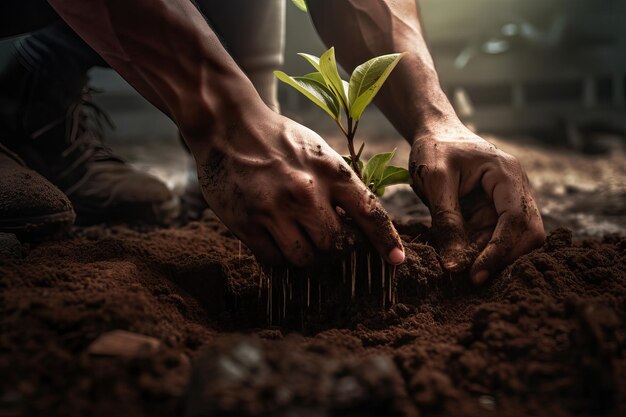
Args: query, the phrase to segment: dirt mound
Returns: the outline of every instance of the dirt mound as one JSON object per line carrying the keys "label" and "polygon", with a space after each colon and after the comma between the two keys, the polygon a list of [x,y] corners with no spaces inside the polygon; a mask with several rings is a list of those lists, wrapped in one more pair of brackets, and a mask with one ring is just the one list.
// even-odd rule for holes
{"label": "dirt mound", "polygon": [[[385,267],[367,249],[307,271],[263,269],[216,220],[207,219],[181,228],[134,231],[122,227],[77,229],[72,239],[22,248],[23,257],[0,259],[0,415],[20,416],[41,415],[205,415],[399,415],[475,416],[490,413],[509,416],[626,415],[626,238],[608,235],[604,240],[571,241],[571,233],[561,229],[551,234],[545,246],[520,259],[481,289],[472,287],[464,274],[444,274],[435,251],[424,242],[429,230],[416,224],[400,228],[407,242],[408,262],[397,269]],[[153,348],[124,353],[97,354],[89,347],[99,336],[115,330],[125,330],[158,339]]]}

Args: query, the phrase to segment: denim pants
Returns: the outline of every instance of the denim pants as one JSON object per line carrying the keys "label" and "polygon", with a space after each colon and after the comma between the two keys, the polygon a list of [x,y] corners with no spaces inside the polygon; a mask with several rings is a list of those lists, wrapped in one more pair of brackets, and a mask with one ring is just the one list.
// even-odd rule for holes
{"label": "denim pants", "polygon": [[[277,83],[271,71],[282,65],[283,59],[285,16],[285,0],[230,0],[226,1],[204,0],[196,0],[195,2],[226,48],[253,83],[266,103],[278,111],[278,104],[276,90]],[[21,60],[30,70],[39,71],[54,79],[73,85],[79,80],[84,80],[88,70],[95,66],[107,66],[106,62],[63,22],[45,0],[1,0],[0,5],[0,39],[27,33],[29,34],[14,42],[15,49]]]}

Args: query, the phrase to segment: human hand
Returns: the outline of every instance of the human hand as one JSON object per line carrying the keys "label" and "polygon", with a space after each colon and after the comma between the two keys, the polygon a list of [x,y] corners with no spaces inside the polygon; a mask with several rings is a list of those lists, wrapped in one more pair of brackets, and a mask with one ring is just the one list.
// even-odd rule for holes
{"label": "human hand", "polygon": [[342,158],[315,132],[269,110],[215,127],[212,142],[208,143],[204,152],[196,152],[198,174],[203,193],[209,205],[231,231],[249,247],[262,261],[275,264],[286,261],[297,266],[306,266],[313,262],[317,253],[341,250],[348,233],[335,208],[340,207],[352,218],[383,257],[392,264],[402,263],[405,257],[402,244],[395,229],[379,202],[352,171]]}
{"label": "human hand", "polygon": [[431,212],[433,229],[444,268],[450,271],[457,272],[467,269],[472,259],[467,256],[470,243],[474,243],[480,252],[473,264],[470,272],[472,283],[482,284],[493,274],[522,255],[541,245],[546,238],[540,213],[530,191],[528,179],[518,160],[471,132],[459,123],[459,125],[442,125],[437,130],[422,134],[413,142],[409,167],[413,180],[413,188]]}

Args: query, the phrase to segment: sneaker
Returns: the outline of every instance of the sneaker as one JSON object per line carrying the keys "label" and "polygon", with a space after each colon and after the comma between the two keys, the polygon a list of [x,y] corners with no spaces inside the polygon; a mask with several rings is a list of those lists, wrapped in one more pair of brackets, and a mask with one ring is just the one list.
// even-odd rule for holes
{"label": "sneaker", "polygon": [[75,221],[75,214],[70,202],[64,193],[36,172],[26,167],[21,159],[8,149],[0,145],[0,232],[16,234],[21,237],[34,238],[40,238],[56,235],[67,231]]}
{"label": "sneaker", "polygon": [[178,215],[179,200],[159,179],[146,173],[137,171],[103,144],[104,125],[110,122],[104,112],[91,101],[91,90],[79,89],[75,86],[64,86],[42,74],[28,69],[15,56],[0,75],[0,135],[14,139],[3,143],[23,159],[28,166],[41,174],[62,190],[70,198],[77,215],[77,222],[84,224],[107,222],[118,222],[167,224]]}

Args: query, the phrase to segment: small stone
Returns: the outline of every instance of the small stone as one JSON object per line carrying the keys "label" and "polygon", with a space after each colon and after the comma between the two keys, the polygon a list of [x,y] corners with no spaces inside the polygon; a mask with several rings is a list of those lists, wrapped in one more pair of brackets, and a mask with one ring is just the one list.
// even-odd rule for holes
{"label": "small stone", "polygon": [[132,357],[144,353],[154,352],[159,349],[161,343],[158,339],[144,335],[121,330],[115,330],[101,335],[87,348],[88,352],[93,355],[106,356],[115,356]]}
{"label": "small stone", "polygon": [[487,395],[483,395],[478,398],[478,402],[481,407],[486,410],[490,411],[494,411],[496,406],[495,399],[494,397]]}
{"label": "small stone", "polygon": [[334,388],[335,403],[342,407],[346,407],[363,401],[367,394],[365,389],[355,377],[351,376],[344,376],[337,381]]}
{"label": "small stone", "polygon": [[0,232],[0,258],[6,258],[11,257],[18,258],[23,256],[23,250],[22,246],[20,242],[14,234]]}

